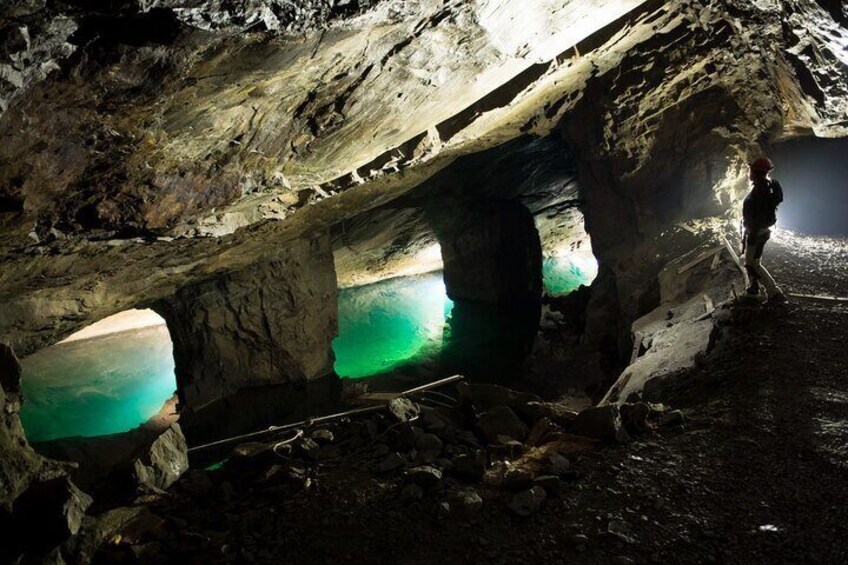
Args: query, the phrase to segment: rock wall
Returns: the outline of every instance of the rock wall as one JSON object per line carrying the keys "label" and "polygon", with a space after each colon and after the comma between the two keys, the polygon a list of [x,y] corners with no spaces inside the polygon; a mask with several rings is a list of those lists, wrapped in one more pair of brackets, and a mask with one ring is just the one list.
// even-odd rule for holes
{"label": "rock wall", "polygon": [[13,351],[8,345],[0,343],[0,426],[0,529],[4,532],[0,550],[0,561],[12,562],[24,553],[31,562],[40,562],[41,556],[78,531],[83,516],[92,500],[68,479],[66,466],[44,458],[33,451],[26,439],[19,415],[22,399],[20,385],[21,367]]}
{"label": "rock wall", "polygon": [[744,163],[765,151],[769,140],[806,131],[826,135],[845,135],[845,89],[831,80],[848,72],[848,52],[835,41],[840,25],[814,2],[744,2],[698,1],[656,11],[647,17],[658,32],[627,51],[618,68],[600,71],[587,81],[582,97],[564,117],[560,130],[579,155],[580,191],[595,252],[603,266],[593,302],[605,305],[593,309],[595,333],[587,337],[598,343],[613,340],[623,361],[629,354],[630,323],[660,305],[656,277],[666,264],[699,245],[678,223],[710,217],[726,223],[726,235],[733,234],[739,199],[747,187]]}
{"label": "rock wall", "polygon": [[215,280],[181,289],[174,297],[159,302],[154,308],[166,319],[174,346],[175,369],[181,402],[193,411],[246,387],[312,380],[331,372],[333,359],[331,341],[337,334],[337,287],[329,236],[325,235],[309,240],[298,240],[286,246],[277,259]]}
{"label": "rock wall", "polygon": [[468,207],[464,206],[448,210],[436,208],[429,211],[442,251],[445,284],[449,298],[454,299],[496,303],[514,301],[539,300],[542,292],[542,253],[540,240],[531,213],[520,203],[512,201],[484,201]]}

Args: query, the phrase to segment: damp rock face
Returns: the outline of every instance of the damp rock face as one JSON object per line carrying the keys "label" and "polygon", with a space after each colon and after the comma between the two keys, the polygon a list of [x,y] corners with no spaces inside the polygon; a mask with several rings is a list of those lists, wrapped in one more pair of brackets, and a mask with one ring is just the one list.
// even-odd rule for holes
{"label": "damp rock face", "polygon": [[133,469],[136,480],[139,484],[163,490],[169,488],[189,467],[186,441],[178,424],[171,424],[150,446],[147,452],[133,462]]}
{"label": "damp rock face", "polygon": [[180,291],[174,298],[162,302],[158,308],[167,322],[173,342],[177,379],[181,400],[196,409],[233,393],[242,388],[311,380],[328,374],[332,369],[331,341],[337,333],[337,296],[335,272],[328,237],[300,240],[278,252],[279,259]]}
{"label": "damp rock face", "polygon": [[15,500],[27,487],[42,467],[43,461],[28,445],[20,420],[19,414],[21,398],[20,387],[21,367],[11,348],[5,344],[0,343],[0,408],[0,513],[10,513]]}

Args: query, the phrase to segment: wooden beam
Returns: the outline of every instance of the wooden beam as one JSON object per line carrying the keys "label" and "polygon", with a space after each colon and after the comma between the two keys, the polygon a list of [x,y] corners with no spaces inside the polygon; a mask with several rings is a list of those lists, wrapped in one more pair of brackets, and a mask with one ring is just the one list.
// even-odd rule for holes
{"label": "wooden beam", "polygon": [[725,248],[722,246],[718,246],[702,253],[695,258],[695,259],[681,267],[677,269],[677,274],[681,274],[689,270],[702,262],[707,259],[717,254]]}
{"label": "wooden beam", "polygon": [[750,281],[746,270],[742,262],[729,242],[726,237],[722,236],[722,240],[725,247],[728,251],[737,267],[742,274],[746,289],[750,285]]}
{"label": "wooden beam", "polygon": [[817,300],[837,302],[848,302],[848,297],[838,297],[827,295],[817,295],[798,293],[788,293],[788,296],[798,298]]}

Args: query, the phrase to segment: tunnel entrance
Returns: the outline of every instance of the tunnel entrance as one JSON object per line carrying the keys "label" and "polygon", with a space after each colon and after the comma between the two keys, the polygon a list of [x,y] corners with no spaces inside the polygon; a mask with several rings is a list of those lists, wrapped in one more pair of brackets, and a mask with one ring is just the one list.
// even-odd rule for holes
{"label": "tunnel entrance", "polygon": [[776,145],[770,153],[776,167],[773,176],[783,187],[785,198],[779,209],[777,226],[810,235],[831,236],[848,234],[848,192],[845,187],[848,176],[848,138],[830,139],[808,137],[789,141]]}
{"label": "tunnel entrance", "polygon": [[128,310],[99,321],[62,341],[22,360],[22,387],[25,400],[21,410],[21,419],[29,441],[36,443],[72,437],[90,437],[121,433],[135,428],[157,414],[174,394],[176,387],[171,339],[164,320],[151,310]]}
{"label": "tunnel entrance", "polygon": [[339,295],[339,336],[332,342],[336,357],[335,370],[340,377],[361,378],[382,374],[412,362],[425,364],[436,359],[441,348],[446,324],[454,305],[446,293],[442,270],[412,276],[398,277],[363,286],[341,289]]}

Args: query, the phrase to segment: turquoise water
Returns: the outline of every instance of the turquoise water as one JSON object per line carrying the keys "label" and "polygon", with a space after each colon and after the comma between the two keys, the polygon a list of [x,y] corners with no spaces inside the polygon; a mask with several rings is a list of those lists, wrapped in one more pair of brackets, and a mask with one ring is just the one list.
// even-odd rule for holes
{"label": "turquoise water", "polygon": [[395,278],[370,285],[340,290],[339,299],[339,335],[333,343],[336,359],[335,370],[342,377],[359,378],[378,374],[414,360],[434,355],[440,349],[446,320],[454,304],[447,296],[441,271],[413,277]]}
{"label": "turquoise water", "polygon": [[55,345],[24,359],[22,385],[25,401],[21,411],[22,421],[30,442],[77,436],[96,436],[116,433],[133,429],[157,413],[176,388],[171,341],[166,327],[162,325],[123,332],[92,339]]}
{"label": "turquoise water", "polygon": [[574,254],[555,257],[546,257],[543,262],[543,281],[545,289],[549,294],[556,296],[563,296],[576,290],[582,285],[590,285],[597,275],[597,263],[593,256],[586,254]]}
{"label": "turquoise water", "polygon": [[[442,350],[455,305],[447,296],[441,271],[422,275],[391,279],[370,285],[340,290],[339,299],[339,336],[332,342],[336,357],[335,370],[343,378],[361,378],[380,374],[402,365],[418,360],[435,358]],[[461,348],[467,355],[473,347],[484,348],[486,344],[499,343],[493,333],[509,334],[516,314],[509,312],[478,312],[472,309],[455,322],[451,340],[462,344]],[[542,267],[546,292],[556,295],[564,295],[592,282],[598,270],[593,256],[572,255],[545,259]],[[497,322],[504,319],[506,325]]]}
{"label": "turquoise water", "polygon": [[[134,428],[155,414],[176,389],[171,341],[166,327],[162,325],[53,346],[23,360],[23,388],[25,401],[21,414],[28,438],[34,442],[74,436],[95,436],[123,432]],[[518,323],[514,312],[479,312],[469,304],[460,312],[454,312],[454,304],[447,296],[441,271],[418,276],[393,279],[366,286],[340,290],[339,299],[339,335],[333,342],[336,359],[335,370],[341,377],[358,378],[376,375],[417,360],[438,358],[448,340],[458,357],[467,358],[478,348],[485,358],[496,358],[492,351],[517,346],[516,359],[525,353],[517,335],[519,324],[531,342],[535,332],[531,321]],[[577,255],[544,259],[543,270],[546,292],[557,295],[566,294],[593,280],[597,269],[594,259]]]}

